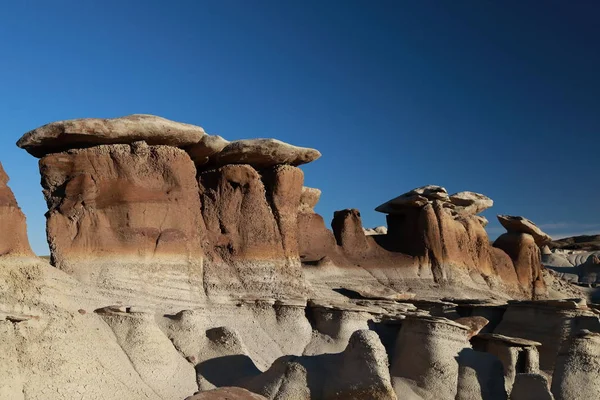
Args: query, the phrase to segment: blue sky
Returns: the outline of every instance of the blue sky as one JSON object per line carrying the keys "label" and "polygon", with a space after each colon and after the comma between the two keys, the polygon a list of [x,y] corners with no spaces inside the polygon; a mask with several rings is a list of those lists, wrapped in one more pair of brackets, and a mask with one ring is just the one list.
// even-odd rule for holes
{"label": "blue sky", "polygon": [[140,1],[0,1],[0,160],[11,177],[11,186],[28,218],[30,240],[36,252],[47,253],[44,229],[46,208],[41,191],[37,160],[13,145],[24,132],[54,120],[85,117],[113,117],[135,113],[149,113],[202,126],[209,132],[229,139],[271,137],[321,150],[323,158],[304,167],[307,185],[324,190],[318,210],[329,222],[335,209],[360,208],[366,226],[384,225],[384,215],[372,211],[378,204],[420,185],[439,184],[451,191],[473,190],[490,196],[497,204],[484,214],[492,221],[488,230],[493,237],[502,232],[493,215],[502,213],[527,216],[556,236],[600,231],[598,172],[600,168],[600,23],[600,4],[596,1],[323,1]]}

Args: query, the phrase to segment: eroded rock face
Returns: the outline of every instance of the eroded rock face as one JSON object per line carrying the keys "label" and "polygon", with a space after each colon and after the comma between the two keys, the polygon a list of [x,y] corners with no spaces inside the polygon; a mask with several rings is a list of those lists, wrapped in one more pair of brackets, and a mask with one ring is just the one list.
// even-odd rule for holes
{"label": "eroded rock face", "polygon": [[149,146],[144,142],[137,142],[131,145],[98,146],[47,155],[39,161],[44,193],[49,209],[47,216],[47,232],[53,263],[58,267],[74,275],[79,279],[90,282],[113,285],[115,281],[122,280],[124,285],[131,286],[125,274],[142,281],[162,272],[148,266],[154,264],[169,265],[174,274],[187,282],[195,282],[197,293],[202,292],[202,242],[203,224],[194,164],[183,150],[166,146]]}
{"label": "eroded rock face", "polygon": [[520,284],[524,287],[530,288],[533,294],[536,290],[536,285],[539,286],[537,294],[543,294],[544,289],[542,273],[541,252],[533,236],[525,233],[521,233],[509,232],[498,237],[494,243],[493,246],[502,250],[509,255],[513,262],[516,273]]}
{"label": "eroded rock face", "polygon": [[306,283],[302,275],[298,251],[296,212],[300,201],[303,177],[302,172],[296,168],[288,166],[277,167],[264,173],[267,189],[261,175],[249,165],[228,165],[217,169],[201,173],[199,177],[202,212],[206,228],[209,245],[209,258],[205,266],[205,283],[209,292],[223,293],[244,288],[251,293],[267,295],[277,294],[292,296],[306,294]]}
{"label": "eroded rock face", "polygon": [[217,135],[203,135],[200,141],[190,146],[186,147],[186,150],[196,165],[199,167],[209,162],[210,157],[222,151],[230,142]]}
{"label": "eroded rock face", "polygon": [[25,217],[18,205],[13,193],[8,186],[9,177],[5,172],[0,162],[0,227],[2,227],[0,234],[0,256],[33,256],[27,236],[26,224]]}
{"label": "eroded rock face", "polygon": [[284,357],[279,359],[265,372],[259,376],[239,384],[242,386],[269,399],[287,399],[308,400],[312,399],[335,400],[349,399],[364,400],[397,400],[391,385],[386,352],[375,331],[359,330],[352,335],[346,349],[342,353],[299,357]]}
{"label": "eroded rock face", "polygon": [[455,209],[461,212],[471,214],[477,214],[493,206],[493,200],[486,196],[482,194],[477,193],[468,191],[463,191],[450,196],[449,199],[452,204],[456,206]]}
{"label": "eroded rock face", "polygon": [[498,215],[497,217],[499,221],[509,233],[523,233],[531,235],[534,239],[536,244],[540,246],[546,245],[552,241],[552,238],[541,230],[535,223],[525,218],[520,216]]}
{"label": "eroded rock face", "polygon": [[257,394],[251,392],[245,389],[236,387],[223,387],[221,388],[212,390],[199,393],[186,399],[187,400],[266,400],[266,398]]}
{"label": "eroded rock face", "polygon": [[102,119],[94,118],[59,121],[48,124],[26,133],[17,143],[19,147],[24,149],[34,156],[40,158],[50,153],[62,152],[70,149],[109,144],[129,144],[139,141],[144,141],[150,145],[167,145],[179,147],[188,146],[199,142],[205,133],[201,127],[172,121],[157,116],[141,114],[135,114],[123,117],[111,119]]}
{"label": "eroded rock face", "polygon": [[568,340],[564,344],[558,354],[555,371],[552,380],[552,392],[556,400],[565,400],[588,399],[598,398],[600,391],[600,333],[594,333],[587,330],[582,330],[574,335]]}

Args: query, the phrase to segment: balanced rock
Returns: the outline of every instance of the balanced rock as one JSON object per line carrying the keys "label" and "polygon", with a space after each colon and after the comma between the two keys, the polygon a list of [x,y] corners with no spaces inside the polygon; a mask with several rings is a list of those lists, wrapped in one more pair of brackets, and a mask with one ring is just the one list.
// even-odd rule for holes
{"label": "balanced rock", "polygon": [[219,152],[210,157],[210,167],[218,167],[230,164],[248,164],[257,169],[261,169],[281,164],[296,166],[308,163],[320,158],[321,153],[314,149],[294,146],[275,139],[249,139],[233,141],[228,144]]}
{"label": "balanced rock", "polygon": [[512,260],[518,278],[521,285],[530,288],[532,291],[536,282],[543,286],[541,252],[532,235],[525,233],[508,232],[498,237],[494,243],[493,246],[502,250],[509,255]]}
{"label": "balanced rock", "polygon": [[7,184],[9,179],[0,162],[0,227],[2,228],[0,234],[0,256],[8,255],[23,256],[32,256],[33,254],[28,241],[27,234],[25,217],[18,205],[13,193]]}
{"label": "balanced rock", "polygon": [[199,142],[206,132],[200,127],[183,123],[171,121],[157,116],[141,114],[135,114],[123,117],[111,119],[102,119],[94,118],[67,120],[50,123],[26,133],[17,143],[19,147],[24,149],[34,156],[40,158],[50,153],[54,153],[76,148],[82,148],[106,144],[129,144],[139,141],[144,141],[150,145],[166,145],[180,147],[189,146]]}
{"label": "balanced rock", "polygon": [[552,238],[541,230],[535,223],[525,218],[520,216],[498,215],[497,218],[504,228],[510,233],[524,233],[532,236],[538,246],[542,246],[551,242]]}
{"label": "balanced rock", "polygon": [[464,191],[451,195],[448,200],[457,207],[454,208],[459,212],[471,214],[477,214],[493,206],[493,200],[486,196],[482,194],[477,193],[468,191]]}

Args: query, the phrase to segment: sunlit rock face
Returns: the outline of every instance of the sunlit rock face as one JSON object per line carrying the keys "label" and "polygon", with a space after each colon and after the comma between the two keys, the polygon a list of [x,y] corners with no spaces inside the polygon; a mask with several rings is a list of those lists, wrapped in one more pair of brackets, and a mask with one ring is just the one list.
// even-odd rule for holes
{"label": "sunlit rock face", "polygon": [[12,190],[8,186],[9,179],[0,162],[0,256],[33,256],[28,240],[25,217],[18,205]]}

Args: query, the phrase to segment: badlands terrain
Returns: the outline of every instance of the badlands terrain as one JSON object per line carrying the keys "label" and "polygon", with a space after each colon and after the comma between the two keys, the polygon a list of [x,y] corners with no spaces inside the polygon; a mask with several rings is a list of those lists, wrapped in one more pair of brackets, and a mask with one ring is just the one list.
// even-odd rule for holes
{"label": "badlands terrain", "polygon": [[320,158],[318,150],[293,146],[270,138],[232,141],[205,133],[202,128],[148,115],[134,115],[115,119],[87,119],[53,122],[25,134],[16,144],[38,159],[42,186],[47,205],[47,237],[51,252],[50,263],[34,255],[27,240],[25,219],[9,186],[7,174],[0,170],[0,399],[141,399],[164,400],[182,399],[471,400],[600,399],[600,308],[593,303],[600,265],[598,247],[580,245],[586,240],[554,241],[531,221],[519,216],[497,216],[506,231],[492,243],[484,229],[488,221],[479,214],[494,204],[486,195],[462,190],[451,195],[441,186],[426,185],[374,206],[387,217],[387,227],[363,228],[359,209],[343,209],[325,217],[313,211],[322,191],[303,186],[304,176],[299,166]]}

